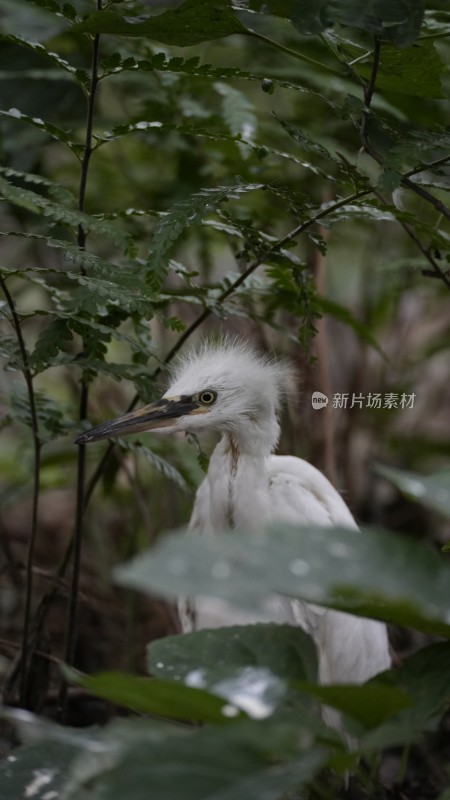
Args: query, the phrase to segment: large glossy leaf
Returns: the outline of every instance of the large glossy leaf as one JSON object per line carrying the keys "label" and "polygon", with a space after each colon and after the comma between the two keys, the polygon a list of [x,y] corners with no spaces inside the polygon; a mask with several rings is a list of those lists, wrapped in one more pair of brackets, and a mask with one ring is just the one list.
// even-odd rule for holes
{"label": "large glossy leaf", "polygon": [[[351,733],[357,736],[361,750],[367,752],[414,742],[423,734],[423,730],[434,722],[438,723],[447,706],[450,695],[450,641],[429,646],[411,656],[401,667],[384,672],[363,686],[324,686],[319,684],[301,685],[302,691],[307,692],[318,698],[324,703],[337,709],[344,714]],[[352,721],[358,722],[355,727]]]}
{"label": "large glossy leaf", "polygon": [[377,465],[376,470],[384,477],[391,482],[402,492],[416,501],[425,505],[436,511],[440,512],[450,518],[450,467],[428,476],[407,472],[383,465]]}
{"label": "large glossy leaf", "polygon": [[159,640],[149,645],[148,654],[149,669],[152,674],[176,681],[182,681],[187,685],[206,689],[245,711],[254,719],[262,719],[272,714],[284,699],[286,694],[286,681],[315,679],[317,669],[315,647],[310,637],[300,629],[286,625],[261,624],[200,631]]}
{"label": "large glossy leaf", "polygon": [[136,36],[149,38],[160,43],[184,47],[194,45],[206,41],[246,32],[246,28],[240,22],[233,12],[229,0],[186,0],[182,4],[159,15],[142,17],[125,17],[113,11],[106,10],[90,14],[76,29],[86,32],[95,33],[107,33],[123,36]]}
{"label": "large glossy leaf", "polygon": [[377,36],[382,40],[401,46],[405,46],[412,43],[418,37],[424,13],[422,0],[367,0],[363,2],[359,0],[296,0],[293,7],[292,22],[299,31],[304,34],[317,34],[336,23],[358,29]]}
{"label": "large glossy leaf", "polygon": [[173,680],[184,680],[188,674],[200,665],[213,671],[226,668],[231,670],[249,666],[266,667],[274,674],[285,680],[315,680],[317,672],[317,660],[315,646],[310,636],[301,629],[287,625],[267,624],[252,625],[199,631],[192,633],[169,637],[152,642],[148,647],[148,667],[152,674]]}
{"label": "large glossy leaf", "polygon": [[81,748],[68,743],[44,741],[22,746],[16,749],[8,756],[0,761],[0,800],[19,800],[19,798],[34,798],[34,800],[56,799],[60,797],[60,791],[65,781],[69,771],[69,766]]}
{"label": "large glossy leaf", "polygon": [[423,649],[408,659],[400,669],[387,672],[376,679],[378,685],[384,684],[403,691],[413,699],[412,704],[361,738],[360,745],[362,750],[377,750],[415,741],[421,736],[425,726],[430,724],[433,719],[437,723],[448,704],[450,696],[450,641],[432,645]]}
{"label": "large glossy leaf", "polygon": [[361,686],[353,685],[329,685],[311,684],[307,685],[301,684],[300,688],[319,699],[325,704],[338,710],[360,723],[364,728],[375,729],[380,725],[413,704],[413,700],[406,692],[399,688],[391,686],[380,685],[376,683],[369,683]]}
{"label": "large glossy leaf", "polygon": [[361,533],[340,528],[307,528],[275,525],[257,534],[237,531],[213,537],[204,537],[197,534],[177,534],[166,537],[158,546],[117,569],[116,574],[118,582],[124,585],[172,597],[177,595],[218,597],[235,607],[260,610],[269,596],[277,593],[375,618],[440,634],[450,636],[450,570],[434,552],[421,545],[381,531],[367,530]]}
{"label": "large glossy leaf", "polygon": [[203,722],[224,723],[240,717],[241,713],[236,707],[230,713],[230,706],[224,704],[223,700],[202,689],[174,683],[167,681],[135,676],[117,672],[106,672],[91,676],[86,676],[71,670],[67,673],[72,680],[94,694],[112,702],[132,709],[136,711],[174,719]]}
{"label": "large glossy leaf", "polygon": [[312,747],[312,738],[305,726],[290,723],[276,722],[246,722],[214,729],[209,728],[180,734],[175,732],[161,739],[143,737],[141,743],[133,737],[128,748],[122,747],[111,764],[96,776],[91,773],[78,779],[74,776],[63,800],[132,800],[148,800],[150,794],[158,800],[248,800],[277,800],[290,790],[297,789],[313,778],[327,758],[322,750]]}

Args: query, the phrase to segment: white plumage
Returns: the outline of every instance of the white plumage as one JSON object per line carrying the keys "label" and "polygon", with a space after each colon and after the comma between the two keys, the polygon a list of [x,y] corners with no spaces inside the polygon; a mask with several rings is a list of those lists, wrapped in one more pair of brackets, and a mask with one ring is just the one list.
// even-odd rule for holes
{"label": "white plumage", "polygon": [[[283,399],[294,387],[291,369],[282,362],[258,355],[248,344],[234,340],[215,345],[207,343],[182,358],[173,372],[169,388],[160,401],[109,423],[105,423],[80,437],[80,441],[86,442],[139,430],[186,431],[198,433],[204,430],[215,430],[222,436],[211,457],[208,472],[197,493],[190,523],[191,529],[210,535],[232,528],[258,531],[270,521],[317,526],[339,525],[357,529],[355,521],[341,497],[326,478],[310,464],[296,457],[273,455],[280,433],[278,414]],[[195,604],[195,628],[249,623],[263,620],[299,624],[314,636],[319,652],[319,676],[322,683],[363,682],[391,665],[386,630],[382,623],[312,606],[298,601],[281,598],[273,601],[266,616],[257,617],[241,612],[224,614],[220,603],[202,601]],[[181,603],[184,628],[189,629],[190,622]]]}

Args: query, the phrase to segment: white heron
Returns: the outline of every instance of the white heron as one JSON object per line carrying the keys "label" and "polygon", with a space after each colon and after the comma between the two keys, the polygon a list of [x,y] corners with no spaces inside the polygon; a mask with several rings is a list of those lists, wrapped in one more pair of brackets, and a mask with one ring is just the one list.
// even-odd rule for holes
{"label": "white heron", "polygon": [[[181,358],[173,371],[169,388],[160,400],[116,419],[99,425],[79,437],[77,443],[86,443],[140,431],[185,431],[195,433],[212,430],[222,435],[211,456],[208,472],[197,492],[190,522],[190,529],[209,534],[232,528],[259,529],[272,521],[315,526],[339,525],[353,529],[358,527],[343,499],[323,474],[307,462],[297,457],[273,455],[280,435],[278,416],[283,399],[293,387],[292,369],[283,362],[259,354],[248,344],[239,340],[227,340],[218,344],[204,343],[199,350],[189,352]],[[362,683],[391,665],[386,628],[382,623],[284,598],[274,602],[265,621],[285,622],[300,625],[314,636],[319,654],[319,680],[323,683]],[[253,622],[263,620],[240,613],[228,619],[217,615],[217,604],[207,605],[204,600],[195,606],[195,629]],[[183,629],[189,630],[191,626],[183,613]]]}

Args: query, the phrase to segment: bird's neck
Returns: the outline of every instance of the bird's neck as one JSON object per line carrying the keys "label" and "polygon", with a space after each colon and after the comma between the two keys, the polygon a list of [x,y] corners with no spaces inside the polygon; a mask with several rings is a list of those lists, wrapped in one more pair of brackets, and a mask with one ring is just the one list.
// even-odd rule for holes
{"label": "bird's neck", "polygon": [[267,510],[269,480],[267,463],[272,448],[268,443],[264,448],[260,440],[257,448],[255,441],[251,447],[248,441],[243,442],[240,438],[230,433],[225,433],[212,454],[208,474],[211,502],[211,530],[219,531],[228,528],[252,529],[261,526],[267,520],[268,508]]}
{"label": "bird's neck", "polygon": [[223,433],[222,438],[218,446],[225,453],[230,453],[241,458],[246,457],[263,459],[269,456],[275,449],[278,443],[280,432],[280,426],[274,412],[266,415],[262,415],[257,418],[250,418],[248,422],[238,425],[234,428]]}

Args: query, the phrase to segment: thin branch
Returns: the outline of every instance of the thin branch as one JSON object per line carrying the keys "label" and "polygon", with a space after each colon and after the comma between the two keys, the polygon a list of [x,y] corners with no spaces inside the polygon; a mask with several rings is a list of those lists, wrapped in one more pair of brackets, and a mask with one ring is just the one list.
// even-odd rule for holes
{"label": "thin branch", "polygon": [[[362,145],[365,152],[373,158],[380,166],[384,167],[384,160],[371,144],[369,137],[369,128],[372,98],[376,87],[376,83],[380,62],[381,44],[379,39],[375,37],[372,65],[370,76],[364,91],[364,107],[361,124],[360,133]],[[450,221],[450,209],[445,204],[424,188],[410,180],[409,175],[402,176],[401,184],[432,205],[445,217]]]}
{"label": "thin branch", "polygon": [[381,45],[379,39],[375,37],[371,71],[368,83],[366,85],[364,91],[364,107],[361,124],[360,133],[362,143],[365,150],[369,152],[368,148],[370,148],[369,137],[369,129],[372,99],[375,90],[380,60]]}
{"label": "thin branch", "polygon": [[407,223],[401,222],[402,227],[430,264],[432,270],[422,270],[422,274],[427,277],[439,278],[450,290],[450,278],[449,269],[447,272],[443,272],[435,259],[432,255],[429,249],[424,246],[412,228]]}
{"label": "thin branch", "polygon": [[421,186],[415,183],[408,178],[403,178],[401,182],[403,186],[409,189],[435,207],[437,211],[447,218],[450,222],[450,209],[446,205],[427,190]]}
{"label": "thin branch", "polygon": [[[69,545],[70,552],[73,552],[72,580],[70,589],[64,661],[71,666],[74,660],[77,632],[77,620],[80,570],[83,535],[83,523],[85,504],[84,496],[86,461],[85,445],[79,445],[78,452],[75,528],[74,536]],[[98,71],[100,34],[96,34],[93,39],[91,77],[87,108],[85,139],[81,170],[78,198],[78,209],[84,212],[87,182],[90,162],[93,150],[93,124],[96,95],[99,79]],[[79,412],[80,421],[86,420],[88,405],[88,385],[82,378]],[[67,709],[67,682],[63,679],[61,684],[59,708],[59,718],[64,720]],[[77,234],[77,245],[83,251],[86,245],[86,231],[80,223]],[[102,0],[97,0],[97,10],[102,11]],[[86,274],[84,267],[81,267],[81,275]],[[68,561],[68,557],[64,564],[64,569]]]}
{"label": "thin branch", "polygon": [[403,178],[409,178],[413,176],[417,175],[423,172],[429,171],[448,163],[450,160],[450,154],[418,167],[415,167],[404,174]]}
{"label": "thin branch", "polygon": [[[381,45],[379,40],[375,36],[375,44],[373,54],[372,68],[369,79],[364,91],[364,108],[361,122],[360,133],[363,149],[383,167],[383,160],[370,143],[369,133],[371,106],[373,95],[375,90],[380,60]],[[429,262],[432,268],[431,275],[440,279],[450,288],[450,278],[442,271],[437,263],[409,225],[400,220],[400,223],[407,234],[420,250]],[[436,207],[443,215],[450,219],[450,210],[436,198],[420,186],[415,183],[410,179],[410,174],[402,177],[401,184],[413,191]],[[374,189],[374,194],[384,203],[384,197]],[[443,163],[449,158],[446,157],[439,162]]]}
{"label": "thin branch", "polygon": [[29,398],[34,454],[33,479],[33,491],[31,525],[30,537],[27,554],[26,565],[26,585],[24,615],[22,638],[22,650],[20,668],[20,704],[25,707],[28,688],[29,651],[28,649],[31,617],[31,610],[33,587],[33,565],[38,526],[38,508],[39,504],[41,445],[37,412],[32,376],[28,355],[20,324],[20,320],[15,307],[14,301],[3,277],[0,272],[0,283],[10,310],[13,324],[17,338],[22,360],[23,372]]}
{"label": "thin branch", "polygon": [[251,29],[247,29],[247,34],[280,51],[295,58],[311,65],[319,69],[324,70],[340,77],[347,77],[347,75],[338,70],[333,67],[318,61],[298,51],[292,49],[266,36]]}

